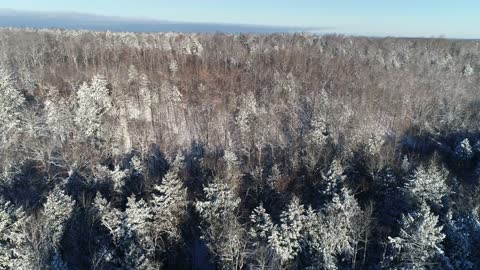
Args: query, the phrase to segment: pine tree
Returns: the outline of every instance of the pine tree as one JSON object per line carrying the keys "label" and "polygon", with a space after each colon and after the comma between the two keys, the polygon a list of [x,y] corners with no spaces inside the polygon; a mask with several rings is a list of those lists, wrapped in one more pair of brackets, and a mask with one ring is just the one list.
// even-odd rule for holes
{"label": "pine tree", "polygon": [[417,211],[411,214],[403,215],[399,236],[393,238],[389,237],[389,244],[392,250],[387,258],[387,266],[396,269],[417,269],[434,268],[436,260],[439,256],[443,256],[442,243],[445,236],[442,232],[442,226],[438,225],[438,217],[433,214],[425,202],[421,202],[420,207]]}
{"label": "pine tree", "polygon": [[153,244],[150,237],[150,232],[153,219],[153,215],[149,205],[142,199],[136,201],[135,195],[131,195],[128,199],[125,211],[125,216],[129,229],[134,231],[140,243],[142,243],[145,249],[154,249]]}
{"label": "pine tree", "polygon": [[58,252],[55,252],[55,253],[52,258],[51,262],[51,266],[50,264],[52,270],[68,270],[68,268],[66,264],[63,260],[61,256]]}
{"label": "pine tree", "polygon": [[285,264],[295,258],[301,249],[301,245],[302,237],[301,233],[303,228],[305,217],[305,211],[304,206],[300,204],[300,200],[296,197],[293,197],[286,211],[283,211],[280,216],[280,225],[276,226],[268,240],[273,249],[279,257],[282,263]]}
{"label": "pine tree", "polygon": [[268,176],[267,181],[267,185],[269,189],[269,190],[274,191],[276,190],[276,187],[278,183],[281,178],[281,172],[278,165],[276,164],[272,167],[272,171],[270,175]]}
{"label": "pine tree", "polygon": [[447,171],[443,168],[439,167],[432,162],[425,170],[425,166],[420,166],[414,171],[412,175],[408,180],[406,188],[409,193],[415,198],[421,201],[433,202],[434,203],[441,204],[443,197],[447,194],[448,190],[446,183],[447,175]]}
{"label": "pine tree", "polygon": [[316,212],[311,208],[307,209],[305,221],[305,230],[306,238],[304,244],[310,252],[314,263],[322,265],[323,269],[337,269],[337,256],[341,255],[347,258],[352,257],[355,251],[354,248],[355,243],[354,235],[356,232],[360,216],[362,212],[356,200],[347,188],[343,187],[333,198],[320,212]]}
{"label": "pine tree", "polygon": [[203,188],[207,201],[198,201],[195,203],[195,207],[202,217],[206,220],[211,223],[221,223],[224,218],[236,212],[240,203],[240,199],[236,195],[234,191],[229,188],[229,186],[223,183],[217,179],[215,182]]}
{"label": "pine tree", "polygon": [[134,173],[140,174],[144,174],[146,173],[146,169],[142,161],[138,156],[134,156],[131,160],[130,164],[132,169],[134,170]]}
{"label": "pine tree", "polygon": [[13,229],[17,220],[17,214],[12,204],[0,197],[0,269],[12,269],[13,265],[14,256],[13,247],[14,241],[10,238],[15,235],[13,235],[14,230]]}
{"label": "pine tree", "polygon": [[63,142],[68,138],[68,133],[72,130],[73,126],[73,117],[66,100],[56,98],[53,100],[48,100],[45,102],[46,114],[46,122],[49,128],[49,130]]}
{"label": "pine tree", "polygon": [[121,237],[119,228],[121,221],[121,212],[116,209],[112,207],[110,203],[97,192],[93,205],[96,212],[97,217],[103,226],[105,226],[113,237],[114,241],[117,241]]}
{"label": "pine tree", "polygon": [[170,72],[172,73],[172,76],[176,76],[175,75],[178,70],[178,65],[176,60],[174,59],[173,58],[170,62],[168,67]]}
{"label": "pine tree", "polygon": [[338,160],[334,160],[331,164],[329,169],[325,175],[322,175],[324,188],[323,187],[321,192],[325,195],[331,197],[335,195],[336,194],[338,194],[343,186],[345,178],[343,175],[343,168]]}
{"label": "pine tree", "polygon": [[[186,213],[187,201],[187,191],[183,184],[181,177],[181,171],[184,165],[184,159],[183,155],[179,154],[172,163],[171,167],[165,176],[164,176],[160,185],[156,185],[152,194],[152,198],[150,202],[152,210],[154,227],[153,230],[153,236],[155,240],[164,238],[164,240],[176,240],[180,238],[179,226]],[[159,246],[160,249],[165,249],[165,246]],[[154,241],[160,243],[166,241]]]}
{"label": "pine tree", "polygon": [[103,198],[97,194],[94,204],[97,211],[97,215],[100,219],[102,224],[108,229],[113,238],[115,247],[124,255],[120,258],[123,269],[133,270],[140,269],[154,269],[153,264],[149,258],[149,253],[154,252],[149,232],[150,226],[152,226],[152,221],[151,210],[142,199],[137,202],[134,195],[129,197],[125,212],[121,212],[113,207]]}
{"label": "pine tree", "polygon": [[225,162],[226,167],[225,174],[225,178],[228,178],[230,183],[233,185],[236,184],[235,182],[241,174],[239,164],[240,166],[240,163],[237,155],[233,151],[225,150],[223,159]]}
{"label": "pine tree", "polygon": [[455,149],[455,155],[458,159],[462,161],[466,161],[470,160],[473,156],[474,154],[468,138],[465,138],[465,139],[458,143],[458,144]]}
{"label": "pine tree", "polygon": [[83,133],[88,138],[93,138],[99,135],[100,128],[102,124],[103,117],[111,107],[112,103],[107,86],[107,81],[101,76],[95,76],[92,80],[91,84],[83,83],[77,93],[77,109],[75,121]]}
{"label": "pine tree", "polygon": [[470,64],[468,64],[464,67],[463,71],[463,75],[467,77],[472,75],[474,74],[474,70]]}
{"label": "pine tree", "polygon": [[124,190],[126,178],[127,178],[127,170],[121,170],[119,166],[120,165],[116,165],[113,171],[109,171],[113,184],[114,191],[119,194],[122,194]]}
{"label": "pine tree", "polygon": [[44,269],[49,266],[55,254],[59,254],[60,242],[63,236],[67,222],[72,214],[74,204],[73,200],[57,186],[47,197],[47,199],[39,216],[28,216],[22,215],[17,221],[14,226],[14,231],[11,237],[13,244],[12,249],[15,257],[13,260],[16,269]]}
{"label": "pine tree", "polygon": [[43,209],[44,223],[45,228],[49,230],[49,234],[44,235],[48,237],[48,241],[54,250],[58,249],[61,238],[65,229],[65,225],[68,220],[72,214],[73,210],[74,203],[70,196],[66,195],[58,186],[49,195]]}
{"label": "pine tree", "polygon": [[137,234],[138,226],[144,225],[135,222],[141,220],[145,218],[144,213],[137,213],[143,216],[137,218],[129,217],[127,213],[122,213],[120,218],[119,231],[120,238],[117,244],[120,248],[124,254],[122,264],[123,269],[132,270],[149,270],[154,268],[146,253],[147,253],[139,242],[139,238]]}
{"label": "pine tree", "polygon": [[202,219],[202,226],[203,238],[207,241],[207,245],[212,253],[218,257],[221,263],[222,269],[240,269],[246,256],[245,253],[246,243],[245,238],[247,234],[239,222],[237,216],[238,209],[240,204],[240,200],[231,188],[217,178],[214,182],[204,188],[206,201],[196,201],[195,207]]}
{"label": "pine tree", "polygon": [[254,245],[258,245],[259,243],[268,241],[269,236],[272,234],[272,230],[274,229],[274,225],[269,214],[266,211],[262,204],[255,208],[250,216],[250,220],[252,224],[249,234],[254,240]]}
{"label": "pine tree", "polygon": [[253,269],[269,269],[281,267],[279,258],[275,254],[275,252],[272,247],[268,242],[268,239],[272,236],[275,225],[271,219],[270,215],[266,211],[261,203],[261,205],[255,208],[250,216],[251,227],[249,231],[249,235],[252,247],[252,251],[250,267]]}
{"label": "pine tree", "polygon": [[120,250],[124,254],[123,261],[125,267],[129,269],[147,269],[154,266],[153,262],[157,252],[164,252],[168,248],[168,244],[179,239],[180,235],[179,229],[180,223],[186,213],[187,198],[186,191],[181,180],[181,171],[184,165],[184,157],[179,154],[172,163],[171,168],[164,177],[161,184],[155,187],[150,200],[138,199],[133,194],[128,198],[126,208],[124,213],[115,208],[98,194],[94,204],[97,211],[97,215],[113,237],[116,248]]}
{"label": "pine tree", "polygon": [[480,266],[480,259],[478,256],[478,244],[480,240],[480,220],[477,213],[474,211],[470,213],[457,215],[454,219],[452,213],[448,213],[445,228],[445,235],[446,233],[445,246],[449,248],[446,250],[446,254],[450,260],[451,263],[455,269],[478,269]]}
{"label": "pine tree", "polygon": [[[260,249],[266,249],[266,260],[273,264],[275,259],[278,259],[281,265],[285,265],[296,258],[301,249],[303,238],[302,233],[306,219],[304,206],[302,205],[297,197],[293,197],[286,210],[281,212],[280,219],[280,224],[274,224],[271,219],[270,215],[266,212],[262,205],[255,208],[250,217],[252,225],[249,232],[250,238],[254,241],[253,245]],[[268,243],[265,247],[265,243]]]}
{"label": "pine tree", "polygon": [[138,82],[139,73],[138,73],[137,69],[134,65],[130,65],[129,69],[128,70],[128,78],[127,83],[129,84],[133,84],[137,82]]}
{"label": "pine tree", "polygon": [[24,116],[24,107],[25,99],[21,92],[15,88],[14,82],[9,72],[4,68],[0,68],[0,138],[2,143],[5,143],[9,134],[17,132],[21,128],[21,124],[23,120]]}

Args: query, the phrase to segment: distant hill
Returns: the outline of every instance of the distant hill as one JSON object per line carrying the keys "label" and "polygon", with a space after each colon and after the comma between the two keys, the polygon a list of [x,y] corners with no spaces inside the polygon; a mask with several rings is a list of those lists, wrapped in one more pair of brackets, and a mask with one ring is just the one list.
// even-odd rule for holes
{"label": "distant hill", "polygon": [[179,22],[142,19],[137,19],[118,17],[111,17],[80,13],[60,13],[23,11],[4,9],[0,9],[0,27],[13,27],[46,28],[81,29],[89,30],[102,31],[108,30],[113,31],[144,32],[195,32],[212,33],[216,32],[233,33],[263,33],[286,32],[301,32],[305,31],[320,32],[327,29],[311,28],[291,27],[259,25],[233,24],[210,23]]}

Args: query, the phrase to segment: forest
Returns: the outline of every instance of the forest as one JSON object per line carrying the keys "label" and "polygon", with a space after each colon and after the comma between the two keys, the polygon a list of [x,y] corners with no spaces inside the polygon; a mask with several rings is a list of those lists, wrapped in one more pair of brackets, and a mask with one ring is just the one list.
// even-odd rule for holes
{"label": "forest", "polygon": [[288,34],[206,34],[101,32],[75,30],[0,28],[0,270],[214,269],[480,269],[480,41],[435,38],[376,38],[302,33]]}

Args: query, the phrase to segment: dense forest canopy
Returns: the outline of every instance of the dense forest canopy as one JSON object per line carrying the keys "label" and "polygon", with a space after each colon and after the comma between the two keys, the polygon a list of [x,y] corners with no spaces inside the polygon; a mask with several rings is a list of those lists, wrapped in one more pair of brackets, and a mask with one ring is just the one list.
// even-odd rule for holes
{"label": "dense forest canopy", "polygon": [[304,34],[235,34],[128,33],[1,28],[0,37],[0,269],[393,269],[480,269],[480,211],[480,42],[462,40],[375,38]]}

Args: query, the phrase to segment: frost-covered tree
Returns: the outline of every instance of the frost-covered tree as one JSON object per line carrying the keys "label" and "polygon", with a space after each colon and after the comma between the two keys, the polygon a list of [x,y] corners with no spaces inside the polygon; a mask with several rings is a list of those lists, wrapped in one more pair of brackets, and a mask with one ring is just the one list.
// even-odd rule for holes
{"label": "frost-covered tree", "polygon": [[470,160],[473,156],[474,154],[468,138],[465,138],[465,139],[458,143],[456,147],[455,148],[455,155],[458,159],[462,161],[466,161]]}
{"label": "frost-covered tree", "polygon": [[331,197],[340,192],[341,188],[342,188],[344,183],[345,177],[343,174],[344,170],[339,160],[334,160],[331,164],[329,168],[329,169],[325,175],[322,175],[323,183],[322,181],[323,186],[321,192],[325,195]]}
{"label": "frost-covered tree", "polygon": [[148,204],[142,199],[137,200],[133,194],[128,199],[125,211],[125,216],[129,229],[134,231],[140,243],[144,242],[145,247],[153,248],[149,242],[150,238],[150,227],[153,220],[153,214]]}
{"label": "frost-covered tree", "polygon": [[211,224],[218,225],[222,224],[216,224],[217,222],[221,223],[224,218],[236,213],[237,210],[240,203],[240,199],[236,195],[234,191],[227,185],[223,183],[220,179],[216,179],[214,182],[209,185],[204,187],[204,189],[206,200],[204,201],[196,201],[195,206],[200,215]]}
{"label": "frost-covered tree", "polygon": [[254,125],[257,112],[257,104],[255,96],[253,92],[249,92],[244,95],[240,97],[238,112],[236,119],[236,123],[239,128],[241,140],[245,145],[242,150],[248,154],[248,147],[252,143],[247,139],[251,137],[250,135],[251,129]]}
{"label": "frost-covered tree", "polygon": [[464,67],[463,71],[463,75],[466,76],[470,76],[474,74],[474,70],[472,66],[469,64],[468,64]]}
{"label": "frost-covered tree", "polygon": [[402,169],[404,173],[408,173],[410,170],[412,166],[411,162],[410,161],[406,155],[405,155],[402,160],[401,166],[401,170]]}
{"label": "frost-covered tree", "polygon": [[446,183],[448,173],[444,167],[440,167],[433,163],[432,163],[426,168],[422,165],[419,166],[408,179],[406,190],[415,198],[421,201],[431,202],[441,204],[443,198],[447,195],[448,191],[448,187]]}
{"label": "frost-covered tree", "polygon": [[216,178],[214,182],[204,187],[205,201],[196,201],[195,207],[202,219],[202,225],[203,238],[207,241],[207,245],[212,253],[218,257],[221,263],[221,267],[225,269],[241,269],[244,263],[246,243],[245,239],[246,233],[244,229],[239,222],[237,217],[239,208],[240,200],[232,189],[225,183]]}
{"label": "frost-covered tree", "polygon": [[240,170],[240,162],[238,156],[233,151],[225,150],[223,158],[223,160],[225,163],[225,168],[224,177],[227,182],[234,187],[238,184],[238,179],[242,176],[242,172]]}
{"label": "frost-covered tree", "polygon": [[44,203],[43,215],[45,228],[48,229],[48,233],[45,233],[44,237],[48,237],[47,240],[54,250],[57,249],[65,228],[66,223],[72,214],[73,212],[74,201],[67,195],[57,186],[49,195],[45,204]]}
{"label": "frost-covered tree", "polygon": [[311,143],[319,146],[323,146],[327,141],[328,137],[328,126],[326,121],[323,116],[315,115],[311,123],[312,128],[309,139],[310,139]]}
{"label": "frost-covered tree", "polygon": [[24,108],[25,99],[21,92],[16,88],[12,77],[10,73],[4,68],[0,68],[0,138],[3,145],[5,142],[12,133],[16,133],[21,127],[22,122],[24,118],[25,106]]}
{"label": "frost-covered tree", "polygon": [[112,106],[111,98],[107,86],[107,82],[104,77],[96,75],[92,80],[91,84],[89,86],[86,82],[82,84],[77,93],[77,108],[75,121],[83,134],[89,138],[93,138],[99,135],[100,130],[104,116]]}
{"label": "frost-covered tree", "polygon": [[[162,243],[166,241],[158,241],[161,239],[173,241],[178,240],[180,237],[179,227],[186,214],[187,200],[187,191],[183,184],[181,176],[181,171],[184,165],[184,156],[179,153],[173,162],[171,167],[165,176],[164,176],[160,185],[156,185],[152,194],[152,198],[150,202],[153,216],[153,227],[152,236],[155,243]],[[165,246],[158,245],[158,248],[165,249]]]}
{"label": "frost-covered tree", "polygon": [[342,188],[340,192],[333,197],[332,201],[327,204],[321,211],[315,212],[312,208],[306,209],[305,228],[306,239],[303,244],[308,248],[311,255],[312,263],[321,264],[323,269],[337,269],[338,264],[337,261],[338,256],[342,256],[345,258],[350,258],[354,256],[356,251],[355,248],[357,239],[354,237],[359,229],[360,218],[362,211],[353,195],[346,188]]}
{"label": "frost-covered tree", "polygon": [[479,243],[480,239],[480,221],[477,213],[472,212],[472,213],[458,215],[454,218],[450,212],[447,218],[445,229],[446,238],[445,240],[446,254],[455,269],[478,269],[480,266],[480,259],[478,256]]}
{"label": "frost-covered tree", "polygon": [[140,157],[136,156],[133,156],[130,162],[131,167],[134,171],[134,174],[145,174],[147,171]]}
{"label": "frost-covered tree", "polygon": [[134,65],[130,65],[129,69],[128,70],[128,78],[127,82],[130,84],[133,84],[138,82],[138,78],[139,74],[137,69]]}
{"label": "frost-covered tree", "polygon": [[2,197],[0,200],[0,268],[5,269],[13,269],[14,256],[14,252],[13,250],[15,241],[11,238],[14,236],[14,232],[15,222],[17,222],[19,213],[21,218],[22,211],[21,210],[17,212],[14,207],[10,202],[5,200]]}
{"label": "frost-covered tree", "polygon": [[301,233],[304,225],[305,215],[304,205],[300,204],[300,200],[295,196],[291,201],[286,211],[283,211],[280,216],[280,225],[277,225],[272,232],[268,240],[273,249],[278,256],[283,264],[285,264],[295,258],[301,249],[302,234]]}
{"label": "frost-covered tree", "polygon": [[153,104],[150,87],[150,81],[147,75],[143,73],[140,76],[139,89],[139,93],[141,104],[142,104],[146,107],[144,111],[146,119],[146,120],[151,121],[151,111],[148,111],[152,108]]}
{"label": "frost-covered tree", "polygon": [[178,65],[176,60],[174,59],[173,58],[170,62],[168,67],[170,72],[171,72],[174,77],[175,75],[178,70]]}
{"label": "frost-covered tree", "polygon": [[278,165],[276,163],[272,168],[271,174],[267,177],[267,185],[270,190],[275,191],[279,181],[281,178],[282,177],[281,172]]}
{"label": "frost-covered tree", "polygon": [[278,260],[280,264],[285,266],[295,258],[301,250],[303,238],[303,231],[305,219],[305,209],[297,197],[293,197],[286,210],[282,211],[279,224],[274,224],[271,219],[270,215],[266,212],[262,205],[254,209],[250,217],[252,226],[249,232],[250,237],[255,241],[254,245],[264,245],[265,250],[263,255],[267,256],[266,261],[270,261],[269,264],[276,262],[271,260]]}
{"label": "frost-covered tree", "polygon": [[267,241],[272,232],[274,225],[269,214],[266,211],[262,204],[256,207],[252,212],[250,216],[250,221],[253,225],[249,231],[249,235],[255,239],[254,246],[263,241]]}
{"label": "frost-covered tree", "polygon": [[376,133],[372,133],[368,138],[366,144],[366,151],[369,155],[370,157],[374,157],[378,155],[379,154],[381,150],[381,146],[383,145],[384,141],[384,140],[381,134]]}
{"label": "frost-covered tree", "polygon": [[97,194],[94,204],[97,211],[97,215],[102,223],[109,231],[113,238],[115,247],[124,255],[118,260],[123,269],[133,270],[138,269],[154,269],[152,263],[148,257],[148,251],[145,247],[150,245],[149,241],[148,228],[151,224],[151,212],[149,208],[142,199],[137,202],[134,196],[129,197],[126,212],[121,212],[113,207],[103,198]]}
{"label": "frost-covered tree", "polygon": [[152,240],[152,227],[156,225],[154,222],[154,213],[151,207],[142,199],[136,200],[133,195],[128,198],[127,207],[121,219],[120,229],[122,236],[120,244],[125,254],[124,265],[127,269],[154,269],[151,259],[155,254],[155,243],[153,238]]}
{"label": "frost-covered tree", "polygon": [[140,214],[140,217],[129,217],[127,213],[122,213],[120,221],[119,230],[120,238],[117,244],[120,247],[124,254],[123,259],[121,262],[122,269],[133,270],[146,270],[155,269],[152,263],[147,256],[146,252],[141,243],[139,239],[137,229],[145,225],[141,223],[135,223],[138,221],[142,222],[145,217],[144,214],[148,211],[144,211],[141,213],[131,213],[134,214]]}
{"label": "frost-covered tree", "polygon": [[129,269],[147,269],[154,266],[154,260],[157,253],[165,252],[169,243],[173,243],[180,238],[179,226],[186,213],[187,197],[185,188],[181,179],[180,173],[184,165],[184,157],[179,154],[172,163],[172,166],[164,177],[160,185],[155,186],[150,200],[146,200],[139,198],[132,194],[127,201],[125,211],[120,211],[112,207],[110,203],[97,194],[94,205],[97,210],[97,215],[104,226],[108,229],[114,240],[115,245],[123,254],[123,264]]}
{"label": "frost-covered tree", "polygon": [[203,46],[200,41],[199,41],[197,36],[192,36],[191,38],[191,42],[192,52],[193,54],[199,57],[201,57],[204,49]]}
{"label": "frost-covered tree", "polygon": [[268,240],[271,236],[275,227],[275,225],[272,220],[270,216],[266,211],[262,204],[255,208],[250,216],[251,227],[249,231],[249,235],[252,246],[251,264],[250,266],[254,269],[265,269],[276,268],[280,267],[280,262],[275,255],[275,252],[272,247],[268,242]]}
{"label": "frost-covered tree", "polygon": [[113,184],[114,191],[119,194],[123,193],[127,176],[127,170],[121,170],[119,165],[116,165],[113,171],[109,171]]}
{"label": "frost-covered tree", "polygon": [[311,122],[311,131],[309,135],[309,138],[313,144],[321,146],[327,142],[328,136],[328,123],[327,123],[329,100],[328,95],[324,88],[322,89],[319,94],[318,100],[315,100],[314,107],[314,111]]}
{"label": "frost-covered tree", "polygon": [[120,233],[119,228],[121,221],[121,213],[117,209],[113,208],[109,202],[98,193],[97,192],[93,205],[96,212],[96,215],[101,224],[107,228],[110,233],[113,237],[116,242],[121,237]]}
{"label": "frost-covered tree", "polygon": [[162,100],[170,105],[175,104],[182,101],[182,97],[183,97],[179,90],[177,86],[169,82],[163,82],[160,88],[160,91],[162,96]]}
{"label": "frost-covered tree", "polygon": [[186,189],[183,185],[180,173],[183,168],[184,164],[184,156],[180,153],[174,160],[170,169],[165,175],[162,180],[161,184],[156,186],[154,190],[158,191],[158,195],[154,194],[153,200],[155,201],[155,205],[161,206],[173,214],[177,214],[185,210],[187,197]]}
{"label": "frost-covered tree", "polygon": [[41,212],[38,216],[26,216],[18,220],[15,225],[15,230],[12,235],[13,245],[12,249],[15,257],[13,261],[17,269],[45,269],[49,267],[55,255],[59,256],[60,242],[63,236],[66,224],[72,214],[74,203],[70,197],[63,192],[60,188],[56,187],[48,196]]}
{"label": "frost-covered tree", "polygon": [[63,142],[68,138],[68,133],[71,132],[73,125],[73,116],[69,108],[67,101],[62,99],[55,99],[51,100],[47,100],[45,103],[46,115],[46,122],[50,131],[56,136]]}
{"label": "frost-covered tree", "polygon": [[433,214],[425,202],[421,202],[418,210],[413,213],[409,213],[402,218],[400,231],[398,237],[389,237],[389,246],[391,249],[386,258],[386,267],[393,269],[432,269],[439,263],[438,258],[443,257],[442,242],[445,236],[442,230],[442,226],[438,224],[438,217]]}

